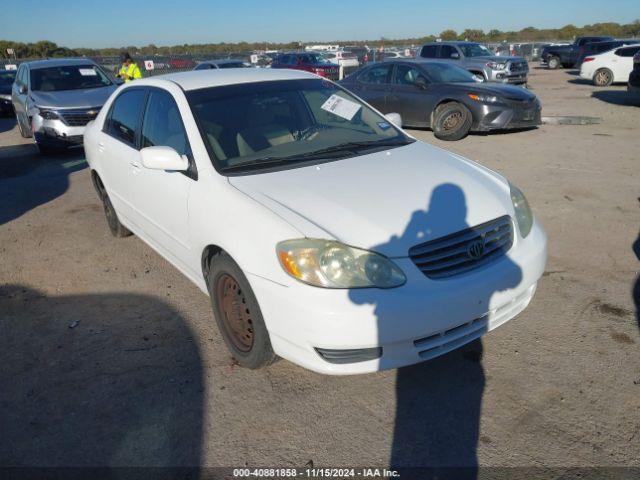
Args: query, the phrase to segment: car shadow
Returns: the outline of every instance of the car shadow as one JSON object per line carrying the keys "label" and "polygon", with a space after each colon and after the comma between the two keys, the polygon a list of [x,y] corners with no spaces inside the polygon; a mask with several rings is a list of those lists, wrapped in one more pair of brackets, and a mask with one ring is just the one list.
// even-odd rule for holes
{"label": "car shadow", "polygon": [[581,78],[575,78],[568,80],[568,84],[569,83],[577,85],[590,86],[594,86],[592,81]]}
{"label": "car shadow", "polygon": [[[435,469],[447,469],[443,478],[452,473],[449,469],[456,468],[455,478],[476,478],[478,466],[477,450],[482,399],[486,377],[482,364],[483,347],[481,340],[475,340],[464,347],[425,363],[399,369],[397,373],[395,423],[390,462],[391,468],[408,469],[417,467]],[[471,227],[467,222],[467,204],[463,190],[455,184],[442,184],[434,189],[426,209],[413,212],[404,232],[390,238],[388,242],[373,248],[374,251],[399,251],[407,245],[416,245]],[[494,293],[514,288],[522,282],[522,270],[505,255],[499,260],[503,273],[499,280],[474,286],[473,298],[468,291],[450,292],[450,300],[442,300],[423,313],[425,326],[422,338],[442,333],[442,329],[429,325],[440,324],[446,330],[459,325],[449,325],[449,316],[457,311],[455,306],[464,303],[464,319],[460,319],[459,326],[477,319],[479,334],[488,331],[490,319],[486,313],[496,306],[491,303]],[[374,306],[380,343],[383,347],[383,355],[379,363],[382,368],[387,367],[384,352],[389,338],[398,339],[395,348],[408,349],[415,362],[421,361],[419,349],[415,344],[413,319],[398,318],[397,309],[399,300],[393,290],[357,289],[349,293],[352,302],[359,305],[370,305]],[[413,478],[409,469],[401,478]],[[470,341],[475,337],[468,331]],[[448,282],[444,279],[429,282]],[[417,478],[426,478],[422,473]]]}
{"label": "car shadow", "polygon": [[13,130],[13,129],[16,125],[16,121],[15,117],[4,117],[0,116],[0,133],[2,133]]}
{"label": "car shadow", "polygon": [[580,70],[572,69],[574,70],[565,70],[565,73],[568,75],[577,77],[580,73]]}
{"label": "car shadow", "polygon": [[640,107],[640,97],[631,94],[624,90],[602,90],[592,92],[592,97],[604,102],[615,105],[622,106]]}
{"label": "car shadow", "polygon": [[[64,467],[185,467],[196,473],[188,478],[196,478],[201,454],[203,410],[203,365],[193,333],[182,316],[166,303],[152,296],[120,293],[51,296],[23,285],[0,286],[0,382],[2,386],[0,424],[3,440],[0,444],[0,462],[2,466],[59,468]],[[64,472],[39,470],[38,478],[47,478],[48,471],[57,478],[65,478]],[[91,471],[72,472],[71,478],[92,478]],[[125,471],[116,470],[111,478],[129,478]]]}
{"label": "car shadow", "polygon": [[69,187],[69,174],[84,169],[87,165],[82,149],[74,149],[55,156],[42,156],[33,143],[0,147],[0,226],[16,219],[38,206],[46,203],[64,194]]}

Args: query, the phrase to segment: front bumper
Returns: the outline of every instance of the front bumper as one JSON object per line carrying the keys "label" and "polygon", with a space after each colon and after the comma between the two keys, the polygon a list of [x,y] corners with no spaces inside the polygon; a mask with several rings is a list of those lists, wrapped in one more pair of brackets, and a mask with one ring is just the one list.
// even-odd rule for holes
{"label": "front bumper", "polygon": [[[430,280],[407,258],[395,260],[407,276],[407,283],[401,287],[387,290],[373,289],[329,290],[295,283],[287,287],[253,275],[248,277],[261,308],[274,350],[278,355],[313,371],[328,374],[358,374],[411,365],[441,355],[475,339],[505,323],[526,308],[534,294],[537,282],[544,270],[546,261],[546,235],[537,222],[526,240],[518,237],[512,248],[505,256],[466,274],[443,280]],[[329,363],[315,349],[338,350],[374,349],[382,347],[380,358],[352,363]]]}
{"label": "front bumper", "polygon": [[520,85],[527,83],[528,75],[528,71],[515,72],[511,72],[507,70],[499,71],[493,71],[493,70],[487,73],[487,77],[488,81],[493,82],[497,82],[509,84]]}
{"label": "front bumper", "polygon": [[472,131],[484,131],[529,128],[541,125],[541,104],[537,101],[529,104],[510,104],[505,106],[491,105],[481,105],[478,112],[474,116],[479,119],[476,124],[472,126]]}
{"label": "front bumper", "polygon": [[58,147],[65,147],[78,146],[82,145],[85,126],[72,126],[66,125],[63,121],[58,119],[54,120],[46,120],[37,114],[32,117],[32,129],[35,141],[39,144],[43,144]]}

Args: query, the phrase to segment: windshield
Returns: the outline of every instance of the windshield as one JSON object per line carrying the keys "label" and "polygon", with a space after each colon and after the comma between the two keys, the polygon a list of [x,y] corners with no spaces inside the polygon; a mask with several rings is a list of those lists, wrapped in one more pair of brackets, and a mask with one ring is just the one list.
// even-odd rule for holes
{"label": "windshield", "polygon": [[331,63],[330,61],[326,59],[320,54],[305,54],[300,57],[302,63],[313,64],[322,64]]}
{"label": "windshield", "polygon": [[12,85],[15,79],[16,73],[17,72],[11,71],[2,71],[4,72],[0,72],[0,86],[8,86]]}
{"label": "windshield", "polygon": [[491,51],[485,47],[479,44],[461,44],[459,46],[463,53],[465,57],[472,57],[491,56],[493,55]]}
{"label": "windshield", "polygon": [[243,68],[248,67],[248,65],[241,61],[237,61],[239,62],[227,62],[218,64],[219,69],[236,68]]}
{"label": "windshield", "polygon": [[187,97],[214,165],[222,172],[238,172],[285,166],[297,162],[314,163],[358,155],[364,152],[404,145],[412,141],[383,117],[344,90],[330,82],[318,79],[274,81],[216,87],[187,92]]}
{"label": "windshield", "polygon": [[31,90],[36,91],[58,91],[97,88],[111,85],[112,83],[104,73],[94,65],[79,65],[42,68],[32,70],[30,76],[31,86]]}
{"label": "windshield", "polygon": [[457,66],[441,63],[423,63],[422,67],[428,75],[430,80],[435,83],[477,83],[473,74],[462,68]]}

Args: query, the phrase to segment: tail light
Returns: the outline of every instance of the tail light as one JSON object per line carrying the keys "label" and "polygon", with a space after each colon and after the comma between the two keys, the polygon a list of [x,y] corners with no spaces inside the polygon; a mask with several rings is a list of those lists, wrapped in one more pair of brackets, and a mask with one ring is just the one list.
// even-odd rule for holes
{"label": "tail light", "polygon": [[585,63],[595,60],[595,57],[586,57],[583,61],[583,63]]}
{"label": "tail light", "polygon": [[320,76],[325,77],[326,77],[326,70],[322,68],[314,68],[314,73]]}

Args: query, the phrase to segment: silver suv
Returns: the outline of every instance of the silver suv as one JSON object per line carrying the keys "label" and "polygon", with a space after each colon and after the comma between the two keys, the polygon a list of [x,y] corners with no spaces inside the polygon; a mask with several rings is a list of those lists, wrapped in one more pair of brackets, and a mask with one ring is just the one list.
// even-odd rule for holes
{"label": "silver suv", "polygon": [[26,62],[20,65],[12,89],[12,101],[21,135],[26,138],[33,137],[41,153],[48,153],[72,146],[82,146],[85,125],[95,118],[103,105],[117,86],[98,65],[87,59],[62,59]]}
{"label": "silver suv", "polygon": [[481,77],[486,81],[514,84],[526,84],[529,70],[527,61],[522,57],[494,55],[489,49],[478,43],[457,41],[427,43],[421,48],[420,56],[424,58],[436,59],[453,63]]}

